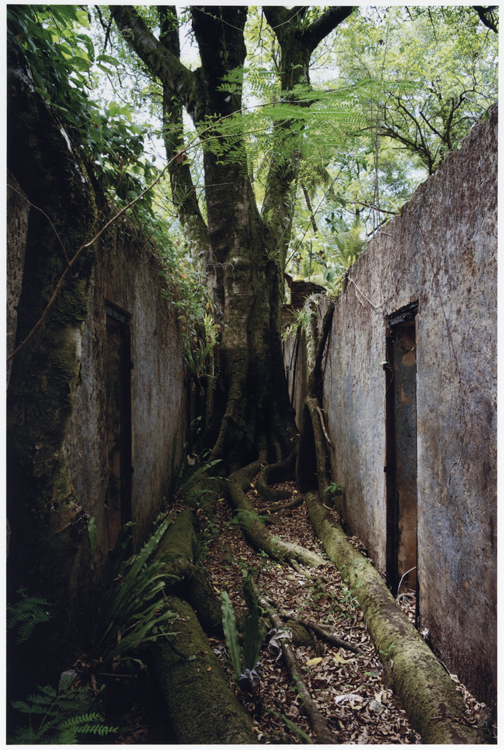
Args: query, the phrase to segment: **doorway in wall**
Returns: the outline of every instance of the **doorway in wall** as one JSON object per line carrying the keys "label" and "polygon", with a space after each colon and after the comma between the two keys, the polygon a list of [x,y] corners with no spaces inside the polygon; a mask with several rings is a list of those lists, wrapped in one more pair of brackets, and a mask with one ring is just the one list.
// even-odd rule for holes
{"label": "doorway in wall", "polygon": [[387,497],[387,580],[395,595],[402,577],[401,592],[417,589],[417,413],[416,390],[416,334],[415,317],[418,307],[416,302],[387,318],[386,408],[386,475]]}
{"label": "doorway in wall", "polygon": [[131,355],[130,314],[110,302],[105,301],[106,319],[106,337],[105,378],[106,400],[106,424],[108,479],[105,508],[108,531],[109,550],[114,548],[121,526],[131,520],[132,449],[131,444]]}

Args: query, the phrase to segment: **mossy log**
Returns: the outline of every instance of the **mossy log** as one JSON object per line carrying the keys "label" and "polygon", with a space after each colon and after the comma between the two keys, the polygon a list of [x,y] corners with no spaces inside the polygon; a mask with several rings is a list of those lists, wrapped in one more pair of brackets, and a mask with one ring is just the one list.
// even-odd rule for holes
{"label": "mossy log", "polygon": [[201,624],[207,633],[222,634],[222,625],[221,604],[205,572],[194,564],[194,553],[197,548],[198,538],[195,516],[189,508],[180,513],[161,539],[156,552],[155,560],[166,562],[166,572],[175,577],[171,584],[167,583],[167,591],[180,595],[189,602],[197,614]]}
{"label": "mossy log", "polygon": [[261,522],[252,504],[246,496],[245,491],[250,485],[251,480],[260,469],[260,462],[256,462],[235,472],[229,477],[228,486],[228,491],[233,507],[239,512],[238,519],[245,535],[254,548],[263,550],[271,557],[278,560],[288,562],[293,559],[308,567],[317,567],[325,564],[324,560],[317,554],[297,545],[283,541],[271,535]]}
{"label": "mossy log", "polygon": [[180,619],[173,624],[172,629],[178,633],[173,639],[173,648],[168,641],[159,641],[150,653],[149,668],[161,692],[162,702],[166,708],[178,743],[187,744],[257,744],[257,736],[254,732],[252,719],[242,706],[229,686],[229,678],[223,670],[212,650],[192,608],[187,602],[177,597],[168,597],[168,604],[171,610],[179,615]]}
{"label": "mossy log", "polygon": [[202,627],[211,632],[222,632],[222,619],[220,602],[204,572],[194,565],[194,552],[198,542],[197,525],[193,511],[186,509],[180,513],[161,539],[154,559],[166,562],[165,572],[176,577],[168,584],[170,609],[178,614],[180,619],[173,624],[172,631],[177,634],[168,640],[158,640],[149,650],[148,663],[162,703],[167,709],[172,727],[178,743],[233,744],[256,743],[252,721],[231,690],[228,679],[212,651]]}
{"label": "mossy log", "polygon": [[424,744],[480,744],[484,741],[478,730],[465,724],[464,715],[465,705],[453,682],[422,638],[400,609],[372,563],[350,544],[342,528],[336,524],[314,494],[310,492],[305,495],[311,521],[328,555],[348,581],[348,585],[363,611],[367,627],[385,666],[389,682],[399,697],[414,729],[420,733]]}

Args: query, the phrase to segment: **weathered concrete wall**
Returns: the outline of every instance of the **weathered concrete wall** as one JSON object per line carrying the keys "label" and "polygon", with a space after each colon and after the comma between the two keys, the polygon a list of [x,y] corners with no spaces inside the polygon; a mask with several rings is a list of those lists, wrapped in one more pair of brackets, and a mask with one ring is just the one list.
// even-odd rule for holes
{"label": "weathered concrete wall", "polygon": [[75,405],[64,445],[75,493],[81,505],[89,515],[96,518],[98,527],[97,550],[103,561],[109,550],[106,509],[108,480],[106,418],[107,403],[106,384],[106,301],[130,314],[129,326],[131,341],[131,441],[132,451],[131,502],[134,548],[138,549],[152,531],[152,525],[169,490],[173,440],[177,432],[175,466],[179,465],[185,433],[185,399],[181,340],[177,330],[174,308],[161,294],[160,261],[140,238],[124,240],[124,233],[119,229],[111,233],[98,249],[90,288],[90,308],[83,341],[81,380],[76,394]]}
{"label": "weathered concrete wall", "polygon": [[[8,203],[7,220],[7,345],[7,357],[11,355],[15,348],[15,344],[17,325],[17,309],[21,293],[28,227],[29,203],[23,198],[24,194],[21,187],[13,174],[8,173],[7,178],[8,183],[7,192]],[[8,385],[12,363],[11,359],[7,363],[7,385]]]}
{"label": "weathered concrete wall", "polygon": [[496,296],[497,202],[497,107],[492,108],[490,119],[477,125],[454,155],[419,189],[398,218],[387,225],[350,270],[346,289],[336,304],[324,380],[324,402],[334,449],[331,453],[333,479],[345,486],[341,511],[347,529],[363,538],[380,572],[387,572],[386,412],[386,374],[379,363],[386,360],[386,317],[415,301],[419,303],[416,316],[417,452],[418,512],[417,540],[420,628],[428,628],[433,647],[445,663],[482,700],[495,705],[496,686]]}
{"label": "weathered concrete wall", "polygon": [[[125,220],[98,242],[91,242],[100,225],[96,184],[54,111],[36,90],[19,48],[8,44],[8,194],[8,353],[23,342],[11,363],[7,403],[7,512],[10,528],[8,591],[9,602],[17,598],[16,590],[24,586],[30,595],[44,596],[51,604],[52,619],[43,635],[35,632],[23,654],[9,651],[9,690],[12,698],[28,695],[25,680],[48,681],[74,658],[76,648],[87,649],[94,626],[105,558],[124,519],[123,509],[135,524],[133,545],[136,550],[149,534],[169,487],[173,438],[180,427],[176,466],[185,436],[182,347],[170,303],[163,297],[159,262],[139,232]],[[97,548],[93,570],[88,522],[94,516],[97,523]],[[128,474],[128,494],[116,491]],[[126,310],[125,324],[109,313]]]}

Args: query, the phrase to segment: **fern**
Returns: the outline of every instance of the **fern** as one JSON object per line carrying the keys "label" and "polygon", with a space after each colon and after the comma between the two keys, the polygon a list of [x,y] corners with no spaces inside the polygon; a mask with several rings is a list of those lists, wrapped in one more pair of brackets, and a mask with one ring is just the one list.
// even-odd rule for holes
{"label": "fern", "polygon": [[[163,595],[166,580],[172,576],[165,574],[165,563],[148,561],[167,529],[172,517],[171,513],[160,525],[142,548],[139,553],[120,563],[116,583],[106,594],[103,600],[97,642],[95,650],[103,664],[111,663],[118,656],[134,651],[147,643],[168,635],[160,625],[173,622],[178,617],[166,608]],[[127,541],[121,541],[119,553],[127,549]]]}
{"label": "fern", "polygon": [[89,704],[90,700],[90,693],[86,689],[74,690],[59,693],[51,686],[39,687],[39,693],[32,695],[25,701],[16,701],[11,703],[15,709],[28,716],[28,725],[17,728],[14,736],[8,739],[8,744],[77,744],[80,735],[93,734],[103,736],[118,731],[117,728],[110,727],[104,724],[103,717],[98,713],[83,713]]}
{"label": "fern", "polygon": [[27,596],[26,589],[22,588],[17,591],[23,599],[15,604],[7,606],[7,629],[13,629],[19,626],[16,642],[19,644],[26,642],[31,635],[36,625],[50,620],[51,616],[47,610],[51,606],[45,599],[34,596]]}
{"label": "fern", "polygon": [[243,651],[244,665],[245,669],[252,670],[258,662],[260,650],[266,634],[266,626],[264,620],[256,613],[252,613],[246,617],[244,625],[243,640]]}
{"label": "fern", "polygon": [[243,650],[243,664],[246,672],[253,670],[259,659],[259,654],[266,632],[265,622],[254,612],[248,615],[245,621],[243,636],[243,649],[240,648],[238,637],[238,630],[234,611],[232,603],[227,592],[222,592],[222,605],[221,603],[223,628],[236,678],[238,679],[242,676],[242,662],[241,655]]}

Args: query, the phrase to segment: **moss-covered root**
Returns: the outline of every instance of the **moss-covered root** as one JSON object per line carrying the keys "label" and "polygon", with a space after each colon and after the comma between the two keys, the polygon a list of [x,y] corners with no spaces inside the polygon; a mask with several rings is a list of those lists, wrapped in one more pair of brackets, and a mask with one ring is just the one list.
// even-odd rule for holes
{"label": "moss-covered root", "polygon": [[291,494],[288,490],[275,490],[268,485],[271,483],[285,481],[288,477],[293,478],[295,470],[295,451],[284,461],[274,464],[270,464],[263,467],[258,476],[256,483],[256,489],[259,495],[265,502],[274,503],[280,500],[289,498]]}
{"label": "moss-covered root", "polygon": [[302,492],[318,487],[320,494],[325,492],[330,483],[331,479],[328,454],[326,444],[326,439],[321,421],[321,411],[318,396],[307,396],[303,408],[301,433],[296,468],[296,479]]}
{"label": "moss-covered root", "polygon": [[149,665],[154,678],[159,686],[162,701],[168,712],[177,741],[182,744],[257,744],[257,737],[253,730],[253,721],[242,706],[229,686],[229,679],[223,671],[204,634],[191,606],[186,602],[176,597],[168,597],[169,608],[180,616],[180,621],[174,623],[171,630],[179,632],[173,639],[173,649],[167,641],[158,641],[150,656]]}
{"label": "moss-covered root", "polygon": [[317,554],[297,545],[283,541],[271,535],[261,522],[253,506],[246,496],[245,491],[250,485],[251,480],[260,469],[260,463],[256,462],[231,474],[228,483],[228,492],[232,505],[238,512],[238,517],[242,530],[254,548],[264,550],[270,557],[282,561],[289,561],[293,559],[308,567],[316,567],[325,564],[323,559]]}
{"label": "moss-covered root", "polygon": [[222,623],[221,602],[204,572],[194,565],[194,552],[197,547],[198,538],[194,513],[188,509],[180,513],[161,539],[156,552],[155,560],[166,562],[166,572],[174,576],[173,583],[169,588],[169,592],[180,594],[186,599],[197,612],[199,620],[206,632],[222,634]]}
{"label": "moss-covered root", "polygon": [[371,562],[350,545],[341,527],[333,521],[314,493],[307,493],[305,497],[313,526],[329,557],[345,576],[352,591],[363,611],[368,630],[387,670],[389,681],[400,699],[415,730],[419,732],[424,744],[480,744],[484,741],[476,729],[464,724],[464,703],[454,684],[416,630],[400,609]]}

